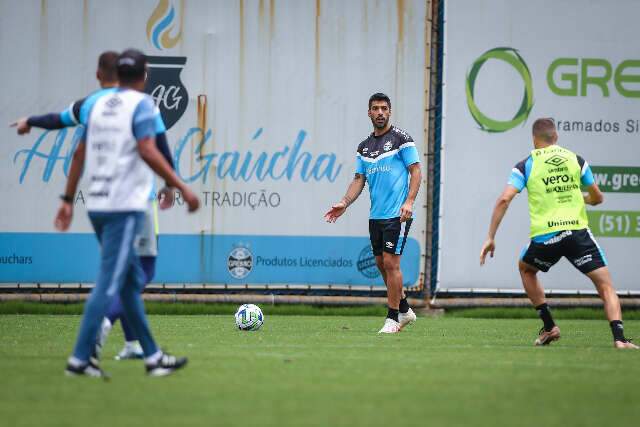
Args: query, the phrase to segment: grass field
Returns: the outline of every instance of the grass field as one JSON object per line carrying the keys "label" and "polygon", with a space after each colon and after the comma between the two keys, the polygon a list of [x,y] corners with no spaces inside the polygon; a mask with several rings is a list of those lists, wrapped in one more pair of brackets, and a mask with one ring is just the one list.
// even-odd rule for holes
{"label": "grass field", "polygon": [[[536,348],[531,345],[540,323],[534,319],[420,318],[416,324],[396,336],[379,336],[375,333],[382,323],[382,317],[312,316],[270,315],[267,309],[264,329],[249,333],[236,330],[230,315],[150,316],[158,341],[174,353],[190,356],[190,366],[170,378],[145,378],[141,361],[116,362],[111,359],[121,344],[122,334],[114,332],[107,346],[103,367],[113,376],[110,382],[86,378],[66,378],[62,373],[80,318],[76,315],[0,315],[0,426],[189,426],[193,425],[368,426],[416,425],[421,426],[571,426],[636,425],[640,414],[640,352],[613,350],[607,322],[594,320],[562,320],[563,339],[550,347]],[[640,321],[625,322],[629,336],[640,336]]]}

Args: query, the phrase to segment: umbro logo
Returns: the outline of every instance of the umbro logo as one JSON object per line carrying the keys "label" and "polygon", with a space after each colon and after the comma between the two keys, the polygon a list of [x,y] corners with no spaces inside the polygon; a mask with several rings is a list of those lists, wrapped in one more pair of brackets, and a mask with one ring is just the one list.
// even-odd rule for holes
{"label": "umbro logo", "polygon": [[122,104],[122,100],[119,97],[115,96],[111,98],[106,102],[106,106],[112,109],[117,107],[121,105]]}
{"label": "umbro logo", "polygon": [[386,242],[385,244],[387,248],[392,248],[394,247],[394,243],[392,242]]}
{"label": "umbro logo", "polygon": [[549,164],[555,167],[556,167],[568,161],[568,159],[562,156],[556,154],[545,161],[544,163]]}

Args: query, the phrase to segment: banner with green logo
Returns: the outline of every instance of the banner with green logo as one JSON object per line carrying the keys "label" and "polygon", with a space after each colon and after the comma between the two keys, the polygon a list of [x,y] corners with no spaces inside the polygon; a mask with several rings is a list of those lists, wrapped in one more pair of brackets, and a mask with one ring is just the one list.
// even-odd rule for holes
{"label": "banner with green logo", "polygon": [[[594,180],[604,194],[604,204],[588,208],[590,227],[607,259],[618,290],[640,290],[633,258],[640,250],[640,118],[638,112],[640,91],[640,47],[629,41],[635,38],[636,17],[640,15],[640,3],[629,0],[607,2],[513,0],[476,2],[446,2],[442,140],[443,154],[440,194],[439,288],[455,290],[482,289],[523,290],[516,263],[528,243],[529,223],[526,189],[513,201],[497,235],[495,256],[481,269],[478,262],[479,250],[487,234],[491,213],[496,200],[507,184],[511,171],[518,162],[525,161],[533,148],[531,127],[536,118],[549,117],[556,122],[560,145],[576,153],[586,160]],[[541,278],[547,290],[593,290],[592,283],[563,259]]]}

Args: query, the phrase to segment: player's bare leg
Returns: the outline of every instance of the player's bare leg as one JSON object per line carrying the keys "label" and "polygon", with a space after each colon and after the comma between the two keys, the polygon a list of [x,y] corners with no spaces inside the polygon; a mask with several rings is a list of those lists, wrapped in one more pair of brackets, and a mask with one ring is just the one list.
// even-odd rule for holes
{"label": "player's bare leg", "polygon": [[[402,285],[402,276],[401,274],[400,283],[400,287],[401,291],[400,298],[398,320],[401,329],[410,324],[415,322],[417,318],[413,310],[410,308],[406,299],[406,294]],[[389,290],[387,283],[387,273],[384,266],[383,256],[376,256],[376,263],[380,271],[386,286]],[[399,258],[401,256],[396,256]]]}
{"label": "player's bare leg", "polygon": [[519,263],[519,270],[525,291],[534,306],[538,306],[546,302],[544,289],[537,276],[538,269],[521,261]]}
{"label": "player's bare leg", "polygon": [[587,274],[594,284],[602,301],[603,299],[605,313],[610,324],[614,338],[614,347],[624,349],[637,349],[640,348],[625,338],[622,323],[622,316],[620,303],[616,292],[613,286],[611,275],[607,267],[601,267]]}
{"label": "player's bare leg", "polygon": [[385,272],[388,303],[389,307],[396,309],[399,309],[399,305],[402,297],[402,273],[400,269],[400,255],[389,254],[385,252],[383,255],[383,269]]}
{"label": "player's bare leg", "polygon": [[607,318],[610,322],[616,320],[621,320],[622,318],[621,309],[619,299],[613,285],[610,273],[607,267],[602,267],[587,274],[595,286],[601,299],[603,300],[605,313]]}
{"label": "player's bare leg", "polygon": [[376,264],[382,276],[382,277],[386,287],[387,285],[387,276],[386,272],[384,268],[383,257],[382,255],[379,256],[375,256]]}
{"label": "player's bare leg", "polygon": [[538,346],[543,345],[547,345],[560,338],[560,329],[556,326],[546,303],[544,289],[537,276],[538,269],[526,263],[519,261],[519,270],[525,291],[527,295],[538,312],[545,326],[540,330],[539,335],[534,344]]}
{"label": "player's bare leg", "polygon": [[402,274],[400,270],[400,256],[384,252],[382,256],[376,257],[376,263],[381,272],[383,278],[387,289],[387,296],[389,313],[382,328],[378,333],[395,333],[400,332],[401,326],[398,320],[400,301],[402,298]]}

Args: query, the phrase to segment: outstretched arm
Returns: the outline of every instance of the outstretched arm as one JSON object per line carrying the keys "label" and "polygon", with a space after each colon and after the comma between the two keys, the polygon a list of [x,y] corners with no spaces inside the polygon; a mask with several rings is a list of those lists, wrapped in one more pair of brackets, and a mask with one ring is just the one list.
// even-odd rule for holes
{"label": "outstretched arm", "polygon": [[338,203],[334,204],[324,216],[325,220],[331,223],[335,222],[358,197],[361,193],[365,184],[365,178],[363,174],[356,173],[344,196]]}
{"label": "outstretched arm", "polygon": [[511,185],[507,185],[502,194],[501,194],[496,202],[492,215],[489,229],[488,236],[482,247],[480,255],[480,265],[484,265],[487,254],[490,254],[493,258],[495,249],[495,236],[499,226],[513,198],[518,194],[518,190]]}
{"label": "outstretched arm", "polygon": [[72,127],[79,124],[79,115],[80,109],[85,99],[83,98],[70,105],[67,109],[60,113],[50,113],[42,115],[25,117],[18,120],[10,125],[17,128],[18,135],[29,133],[32,127],[36,127],[49,130],[61,129],[65,127]]}
{"label": "outstretched arm", "polygon": [[414,163],[408,167],[409,172],[410,176],[409,187],[409,191],[406,199],[400,209],[400,222],[404,222],[412,217],[413,210],[413,206],[420,187],[422,177],[421,176],[421,171],[419,163]]}

